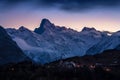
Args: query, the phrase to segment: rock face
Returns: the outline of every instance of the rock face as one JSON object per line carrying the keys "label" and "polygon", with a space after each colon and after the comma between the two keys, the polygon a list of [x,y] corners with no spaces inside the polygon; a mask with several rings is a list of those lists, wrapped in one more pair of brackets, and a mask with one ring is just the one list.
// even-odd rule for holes
{"label": "rock face", "polygon": [[34,32],[39,33],[37,34],[41,34],[47,29],[49,29],[53,27],[54,25],[47,19],[43,19],[41,22],[40,27],[35,29]]}
{"label": "rock face", "polygon": [[22,51],[17,45],[16,42],[15,43],[12,39],[7,33],[4,28],[0,26],[0,65],[4,64],[9,63],[19,62],[24,60],[27,59],[27,58]]}

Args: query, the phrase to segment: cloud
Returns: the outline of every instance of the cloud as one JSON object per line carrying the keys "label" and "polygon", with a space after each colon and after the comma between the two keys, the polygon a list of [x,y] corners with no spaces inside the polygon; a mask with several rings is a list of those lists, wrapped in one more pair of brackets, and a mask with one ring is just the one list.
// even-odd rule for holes
{"label": "cloud", "polygon": [[[27,0],[0,0],[0,3],[6,6],[10,6],[18,4],[24,2],[29,1]],[[31,1],[32,0],[30,0],[30,1]]]}
{"label": "cloud", "polygon": [[9,10],[18,6],[18,4],[24,3],[29,1],[27,0],[0,0],[0,11],[4,11]]}
{"label": "cloud", "polygon": [[120,5],[120,0],[41,0],[44,5],[48,6],[49,4],[49,6],[54,4],[55,5],[60,5],[58,7],[63,10],[70,11],[78,11],[87,10],[93,8],[100,7],[104,7],[109,8],[116,7]]}
{"label": "cloud", "polygon": [[[0,0],[1,5],[3,5],[3,8],[0,9],[9,8],[7,7],[12,8],[14,7],[12,6],[17,6],[19,4],[24,3],[28,5],[23,5],[28,7],[30,6],[38,8],[40,7],[41,9],[41,7],[44,8],[44,7],[49,9],[50,8],[56,8],[61,10],[70,11],[78,11],[89,10],[93,8],[99,7],[108,8],[118,7],[120,4],[120,0]],[[27,4],[30,3],[29,5]]]}

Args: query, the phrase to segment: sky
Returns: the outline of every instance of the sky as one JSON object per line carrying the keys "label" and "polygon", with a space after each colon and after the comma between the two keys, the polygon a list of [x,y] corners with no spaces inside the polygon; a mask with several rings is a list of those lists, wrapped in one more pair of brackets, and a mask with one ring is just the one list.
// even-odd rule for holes
{"label": "sky", "polygon": [[114,32],[120,30],[120,0],[0,0],[0,25],[6,28],[19,28],[20,26],[24,26],[31,30],[33,30],[38,27],[39,27],[40,23],[43,18],[47,18],[48,19],[53,23],[58,26],[65,26],[65,27],[74,29],[80,32],[83,27],[93,27],[101,31],[109,31]]}

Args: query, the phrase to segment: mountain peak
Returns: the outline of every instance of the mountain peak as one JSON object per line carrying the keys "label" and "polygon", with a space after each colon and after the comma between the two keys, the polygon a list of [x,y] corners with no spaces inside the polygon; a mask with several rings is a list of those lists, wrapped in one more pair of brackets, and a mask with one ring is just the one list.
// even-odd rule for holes
{"label": "mountain peak", "polygon": [[96,31],[96,29],[92,27],[93,28],[85,27],[81,30],[84,31],[92,31],[92,30]]}
{"label": "mountain peak", "polygon": [[48,19],[44,18],[45,19],[42,19],[41,23],[51,23]]}
{"label": "mountain peak", "polygon": [[34,32],[39,33],[37,34],[42,34],[45,30],[49,30],[53,29],[54,25],[47,19],[46,18],[42,19],[42,20],[40,24],[40,27],[35,29]]}
{"label": "mountain peak", "polygon": [[47,19],[45,18],[41,20],[40,27],[42,27],[46,28],[47,26],[47,28],[51,26],[52,23]]}
{"label": "mountain peak", "polygon": [[28,29],[23,26],[21,26],[18,30],[22,32],[28,30]]}

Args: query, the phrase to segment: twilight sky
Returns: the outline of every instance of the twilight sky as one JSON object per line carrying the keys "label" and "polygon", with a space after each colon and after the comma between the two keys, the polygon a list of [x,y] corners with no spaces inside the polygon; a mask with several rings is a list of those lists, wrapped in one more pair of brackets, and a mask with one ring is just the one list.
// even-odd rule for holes
{"label": "twilight sky", "polygon": [[85,26],[90,27],[94,27],[99,30],[104,31],[102,30],[112,31],[116,31],[120,30],[120,0],[0,0],[0,25],[1,25],[6,28],[10,27],[19,28],[20,26],[24,26],[32,30],[35,28],[39,26],[40,22],[43,18],[47,18],[53,23],[56,25],[69,27],[79,31]]}

